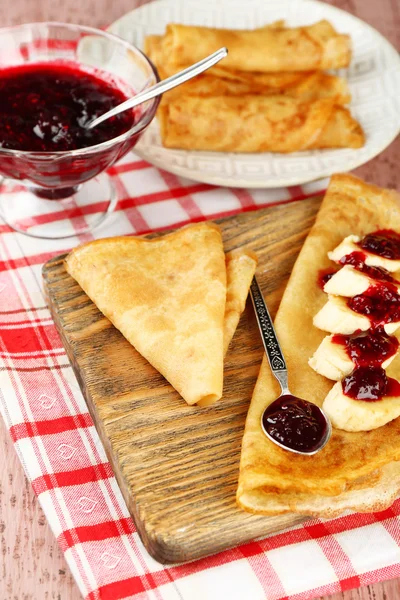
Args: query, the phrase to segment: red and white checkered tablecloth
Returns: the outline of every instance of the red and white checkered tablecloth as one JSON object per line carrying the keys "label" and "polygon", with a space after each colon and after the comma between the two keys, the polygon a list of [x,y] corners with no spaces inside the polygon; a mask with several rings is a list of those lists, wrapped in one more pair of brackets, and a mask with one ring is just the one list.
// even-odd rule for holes
{"label": "red and white checkered tablecloth", "polygon": [[[174,566],[160,565],[148,555],[141,542],[126,507],[47,307],[42,288],[41,267],[46,260],[91,237],[87,235],[71,240],[48,241],[32,239],[14,232],[0,223],[0,408],[22,464],[84,597],[91,600],[115,600],[126,598],[141,600],[276,600],[281,599],[302,600],[359,586],[400,575],[400,500],[384,512],[365,515],[351,514],[330,521],[312,520],[286,531],[201,560]],[[159,170],[131,154],[110,170],[121,198],[117,210],[96,233],[96,237],[142,233],[196,221],[230,215],[272,204],[297,200],[319,192],[326,187],[326,181],[289,189],[265,190],[224,189],[186,180]]]}

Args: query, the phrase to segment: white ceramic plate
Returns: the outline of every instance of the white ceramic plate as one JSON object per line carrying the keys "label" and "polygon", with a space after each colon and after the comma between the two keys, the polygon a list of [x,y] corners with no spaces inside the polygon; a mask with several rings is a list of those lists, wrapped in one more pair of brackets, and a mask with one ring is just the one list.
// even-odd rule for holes
{"label": "white ceramic plate", "polygon": [[400,131],[400,58],[393,46],[380,34],[366,23],[339,9],[314,0],[158,0],[130,12],[110,26],[109,30],[141,48],[146,35],[164,33],[165,27],[169,22],[241,29],[252,29],[278,19],[284,19],[289,26],[307,25],[322,19],[328,19],[340,33],[347,33],[351,35],[353,46],[353,56],[350,68],[337,72],[347,78],[352,95],[351,112],[361,124],[366,134],[366,145],[360,149],[315,150],[289,154],[258,153],[254,154],[173,150],[164,148],[161,143],[157,119],[153,122],[135,149],[137,154],[154,165],[181,176],[216,185],[253,188],[272,188],[299,184],[325,177],[337,172],[349,171],[365,163],[384,150]]}

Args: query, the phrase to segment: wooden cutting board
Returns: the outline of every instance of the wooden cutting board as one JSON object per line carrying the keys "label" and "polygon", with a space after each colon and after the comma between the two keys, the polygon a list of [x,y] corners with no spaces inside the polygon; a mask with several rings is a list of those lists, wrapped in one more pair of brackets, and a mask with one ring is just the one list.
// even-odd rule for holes
{"label": "wooden cutting board", "polygon": [[[211,554],[285,528],[302,520],[299,516],[289,514],[272,517],[250,515],[238,509],[235,502],[241,443],[247,411],[263,354],[262,345],[252,308],[248,303],[226,357],[223,398],[215,405],[207,408],[189,407],[166,381],[125,339],[98,310],[65,270],[62,255],[46,263],[43,273],[50,309],[123,494],[145,547],[154,558],[163,563],[183,562]],[[273,316],[276,311],[288,276],[320,205],[320,197],[243,214],[220,221],[226,251],[243,245],[256,252],[259,258],[257,276]]]}

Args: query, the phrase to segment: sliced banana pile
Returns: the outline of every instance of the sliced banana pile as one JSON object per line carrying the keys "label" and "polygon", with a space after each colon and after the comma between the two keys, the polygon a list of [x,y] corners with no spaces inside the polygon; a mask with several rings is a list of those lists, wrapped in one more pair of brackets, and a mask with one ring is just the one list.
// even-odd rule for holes
{"label": "sliced banana pile", "polygon": [[[394,334],[400,326],[400,260],[391,257],[390,246],[393,242],[393,236],[400,238],[395,232],[388,232],[388,248],[385,247],[385,232],[374,232],[363,238],[352,235],[345,239],[327,256],[342,267],[327,280],[323,288],[328,295],[328,301],[315,316],[313,322],[316,327],[331,334],[326,336],[309,361],[309,365],[318,373],[337,382],[325,398],[323,408],[331,420],[334,427],[351,432],[373,430],[400,416],[400,383],[386,375],[385,370],[399,352],[399,341]],[[375,246],[371,243],[374,251],[366,250],[362,241],[375,236],[382,248],[376,248],[381,254],[375,253]]]}

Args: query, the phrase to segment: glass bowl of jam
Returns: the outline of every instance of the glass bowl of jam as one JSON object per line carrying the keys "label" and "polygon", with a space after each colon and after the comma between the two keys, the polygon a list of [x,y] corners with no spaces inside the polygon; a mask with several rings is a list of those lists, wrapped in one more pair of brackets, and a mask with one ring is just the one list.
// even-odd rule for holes
{"label": "glass bowl of jam", "polygon": [[105,171],[133,148],[155,115],[159,98],[154,99],[134,109],[120,114],[92,129],[86,127],[87,123],[142,90],[153,85],[159,80],[156,69],[140,50],[116,36],[93,28],[75,25],[49,22],[29,24],[0,29],[0,216],[12,229],[34,237],[52,239],[65,238],[86,232],[100,225],[117,205],[118,197],[111,176]]}

